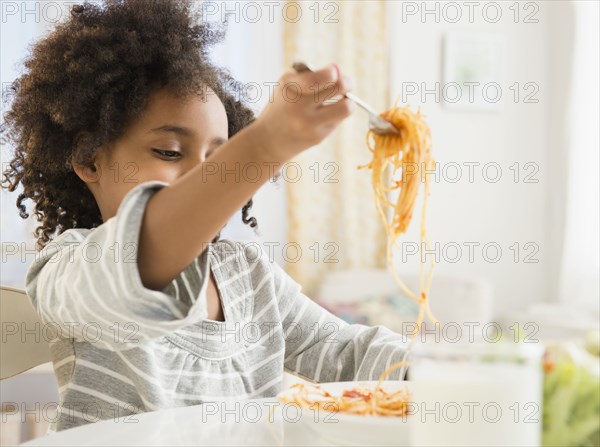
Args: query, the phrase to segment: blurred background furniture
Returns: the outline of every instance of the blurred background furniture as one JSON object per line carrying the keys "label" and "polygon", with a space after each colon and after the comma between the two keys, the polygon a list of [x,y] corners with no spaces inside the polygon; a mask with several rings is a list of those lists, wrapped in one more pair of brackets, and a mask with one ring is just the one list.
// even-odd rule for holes
{"label": "blurred background furniture", "polygon": [[[418,306],[401,292],[389,271],[384,269],[347,269],[328,273],[320,285],[315,298],[319,303],[350,323],[360,323],[370,325],[383,325],[403,334],[417,318]],[[462,325],[467,322],[485,324],[492,321],[492,312],[493,294],[492,287],[483,279],[436,275],[430,290],[431,306],[432,313],[439,321],[441,325],[454,324]],[[418,277],[414,275],[401,275],[409,290],[418,291]]]}

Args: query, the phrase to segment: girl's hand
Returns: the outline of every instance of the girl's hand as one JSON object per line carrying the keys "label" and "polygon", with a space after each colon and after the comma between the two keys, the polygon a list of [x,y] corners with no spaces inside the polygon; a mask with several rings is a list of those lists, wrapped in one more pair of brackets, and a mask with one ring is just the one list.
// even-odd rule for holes
{"label": "girl's hand", "polygon": [[268,157],[275,161],[287,161],[302,151],[319,143],[333,131],[341,121],[350,115],[355,107],[354,102],[344,97],[334,104],[323,105],[324,101],[338,95],[342,95],[351,90],[350,79],[341,75],[339,67],[334,64],[317,71],[297,73],[293,72],[286,73],[281,77],[270,101],[254,124],[259,128]]}

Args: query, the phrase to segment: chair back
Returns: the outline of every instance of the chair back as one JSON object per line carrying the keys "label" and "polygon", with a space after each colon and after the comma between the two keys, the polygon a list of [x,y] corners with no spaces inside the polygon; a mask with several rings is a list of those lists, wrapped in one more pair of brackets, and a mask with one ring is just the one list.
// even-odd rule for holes
{"label": "chair back", "polygon": [[43,325],[31,301],[25,291],[3,286],[0,289],[0,312],[1,334],[0,365],[0,380],[12,377],[41,364],[51,361],[51,357],[48,340],[44,335]]}

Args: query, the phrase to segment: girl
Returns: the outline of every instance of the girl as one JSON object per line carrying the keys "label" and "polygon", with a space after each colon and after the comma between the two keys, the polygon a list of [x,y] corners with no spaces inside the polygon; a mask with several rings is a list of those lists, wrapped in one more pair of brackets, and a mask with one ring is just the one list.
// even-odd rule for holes
{"label": "girl", "polygon": [[[281,389],[284,369],[317,382],[376,379],[393,362],[400,361],[405,349],[400,336],[382,327],[350,326],[314,303],[284,271],[252,246],[219,239],[219,231],[241,206],[243,222],[256,227],[256,220],[249,215],[253,193],[276,173],[272,170],[327,137],[354,108],[347,98],[329,106],[315,100],[315,83],[322,99],[351,89],[335,64],[312,73],[284,73],[270,102],[258,118],[233,96],[239,85],[227,72],[209,63],[208,48],[223,37],[223,33],[196,19],[189,0],[106,0],[102,5],[86,3],[72,7],[70,19],[34,46],[25,74],[13,84],[14,99],[1,132],[17,149],[4,178],[10,191],[23,187],[17,202],[21,217],[28,217],[23,201],[31,199],[41,225],[36,232],[40,251],[27,272],[26,289],[43,322],[57,331],[50,347],[60,392],[59,416],[50,430],[61,430],[98,420],[209,401],[275,396]],[[258,182],[230,174],[250,163],[263,167]],[[285,99],[285,86],[293,86],[298,97],[293,102]]]}

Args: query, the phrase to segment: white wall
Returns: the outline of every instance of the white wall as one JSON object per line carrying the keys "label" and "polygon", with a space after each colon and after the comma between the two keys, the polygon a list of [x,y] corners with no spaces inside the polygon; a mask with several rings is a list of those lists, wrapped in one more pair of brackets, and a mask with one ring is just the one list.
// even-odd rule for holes
{"label": "white wall", "polygon": [[[434,156],[441,165],[456,161],[462,168],[462,179],[455,183],[451,183],[455,171],[450,172],[431,188],[428,229],[431,240],[450,250],[455,242],[463,249],[461,258],[453,264],[457,252],[452,249],[436,268],[436,272],[485,278],[494,286],[496,314],[504,314],[532,302],[555,299],[555,278],[560,246],[562,204],[560,169],[563,146],[558,138],[561,134],[562,105],[565,99],[563,88],[568,67],[569,21],[570,5],[565,2],[538,2],[537,23],[524,23],[523,9],[517,24],[510,2],[502,2],[502,18],[495,24],[490,9],[485,17],[481,5],[474,11],[472,24],[469,20],[467,7],[460,2],[463,18],[454,24],[454,11],[440,9],[437,23],[435,15],[407,15],[406,3],[415,3],[422,8],[421,2],[392,2],[389,26],[391,50],[392,100],[402,92],[404,82],[426,82],[427,88],[432,88],[436,82],[442,83],[443,40],[446,33],[454,31],[493,33],[503,36],[506,42],[504,78],[499,80],[503,92],[500,109],[491,111],[453,111],[430,95],[423,99],[418,95],[411,96],[407,102],[414,107],[420,106],[432,130]],[[515,102],[510,86],[516,82],[533,82],[539,85],[538,104]],[[539,166],[538,183],[514,182],[514,162],[521,163],[521,175],[526,174],[524,163],[532,162]],[[502,177],[496,184],[484,179],[481,167],[495,161],[502,169]],[[496,263],[490,261],[497,256],[491,247],[486,261],[481,248],[487,243],[499,244],[503,254]],[[482,165],[474,168],[473,182],[468,181],[468,168],[464,162],[478,162]],[[466,243],[481,243],[474,251],[474,262],[470,262]],[[536,247],[540,249],[533,257],[538,263],[525,263],[525,254],[533,252]],[[412,225],[409,240],[417,240],[417,225]],[[515,242],[520,244],[521,252],[515,261]],[[403,268],[410,271],[419,259],[411,257],[412,265]],[[525,243],[535,243],[523,250]]]}

